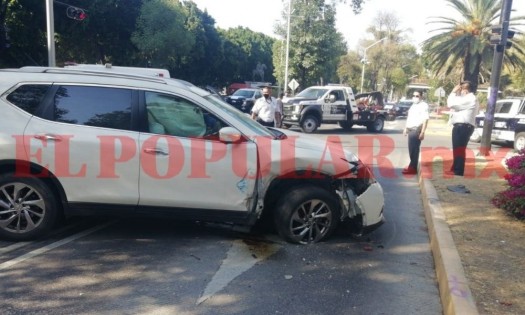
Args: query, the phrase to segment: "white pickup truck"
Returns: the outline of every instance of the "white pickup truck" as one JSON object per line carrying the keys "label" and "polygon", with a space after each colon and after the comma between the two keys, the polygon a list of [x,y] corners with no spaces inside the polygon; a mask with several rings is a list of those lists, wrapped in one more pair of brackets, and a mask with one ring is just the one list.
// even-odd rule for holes
{"label": "white pickup truck", "polygon": [[366,104],[357,104],[356,97],[350,87],[335,85],[329,85],[325,86],[313,86],[305,89],[295,96],[290,98],[283,99],[283,126],[288,127],[294,125],[299,126],[304,133],[312,133],[322,124],[337,124],[346,130],[350,129],[355,125],[359,125],[366,126],[369,131],[374,132],[381,132],[384,127],[384,122],[387,117],[387,111],[383,109],[383,100],[381,92],[370,92],[357,95],[358,99],[366,100]]}
{"label": "white pickup truck", "polygon": [[[524,96],[519,98],[507,98],[496,101],[494,119],[494,123],[491,136],[491,141],[505,141],[511,143],[513,142],[515,150],[520,150],[525,148],[525,100]],[[470,141],[480,142],[483,130],[485,115],[481,114],[476,117],[476,129]]]}

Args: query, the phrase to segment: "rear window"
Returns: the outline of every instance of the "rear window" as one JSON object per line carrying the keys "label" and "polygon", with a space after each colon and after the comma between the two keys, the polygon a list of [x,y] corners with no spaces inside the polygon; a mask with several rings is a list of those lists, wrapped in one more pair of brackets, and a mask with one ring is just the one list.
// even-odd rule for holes
{"label": "rear window", "polygon": [[100,87],[80,86],[61,86],[55,96],[54,107],[54,117],[55,121],[74,124],[109,128],[127,130],[131,130],[131,115],[132,91],[125,89]]}
{"label": "rear window", "polygon": [[33,115],[34,115],[46,94],[50,90],[51,85],[37,85],[29,84],[27,85],[23,85],[19,87],[7,96],[7,100],[11,103],[23,110]]}

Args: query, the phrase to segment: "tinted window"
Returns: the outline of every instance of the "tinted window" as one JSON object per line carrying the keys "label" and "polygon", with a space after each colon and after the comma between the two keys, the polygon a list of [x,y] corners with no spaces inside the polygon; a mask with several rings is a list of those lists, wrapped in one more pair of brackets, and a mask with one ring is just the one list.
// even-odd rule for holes
{"label": "tinted window", "polygon": [[49,85],[22,85],[10,94],[7,96],[7,100],[18,107],[27,112],[33,115],[42,101],[47,92],[51,86]]}
{"label": "tinted window", "polygon": [[55,96],[55,120],[59,122],[127,130],[131,130],[131,100],[132,102],[131,90],[114,88],[78,86],[61,86],[58,90]]}

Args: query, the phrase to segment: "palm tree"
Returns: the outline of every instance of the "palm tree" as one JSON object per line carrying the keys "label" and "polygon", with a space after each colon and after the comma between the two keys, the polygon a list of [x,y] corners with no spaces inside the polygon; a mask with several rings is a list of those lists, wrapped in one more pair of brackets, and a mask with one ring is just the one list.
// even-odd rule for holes
{"label": "palm tree", "polygon": [[[480,74],[489,74],[492,62],[494,47],[490,44],[491,26],[500,23],[502,0],[444,0],[462,16],[461,21],[450,17],[434,17],[430,23],[441,25],[433,32],[441,32],[423,42],[423,55],[426,65],[438,75],[448,76],[455,72],[461,75],[459,79],[472,81],[474,93],[477,89]],[[525,49],[515,40],[511,49],[507,50],[504,59],[504,67],[515,69],[525,69]],[[525,16],[512,17],[509,22],[509,30],[519,25],[524,25]]]}

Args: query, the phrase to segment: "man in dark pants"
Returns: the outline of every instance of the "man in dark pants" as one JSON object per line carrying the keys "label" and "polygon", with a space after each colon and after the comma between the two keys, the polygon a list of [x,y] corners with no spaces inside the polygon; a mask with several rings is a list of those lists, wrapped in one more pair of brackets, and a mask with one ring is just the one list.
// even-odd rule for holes
{"label": "man in dark pants", "polygon": [[453,159],[453,164],[450,171],[444,173],[451,175],[463,176],[464,172],[466,155],[466,148],[469,140],[474,130],[475,122],[475,117],[479,108],[479,103],[476,97],[471,91],[471,83],[468,81],[463,81],[453,89],[447,100],[447,107],[454,110],[449,121],[453,124],[452,135]]}
{"label": "man in dark pants", "polygon": [[401,172],[404,174],[417,174],[417,170],[419,162],[420,148],[421,142],[424,138],[424,136],[428,122],[429,117],[428,108],[428,104],[422,100],[422,95],[420,91],[415,91],[413,94],[413,103],[408,112],[405,128],[403,134],[408,137],[408,146],[410,161],[409,165]]}

